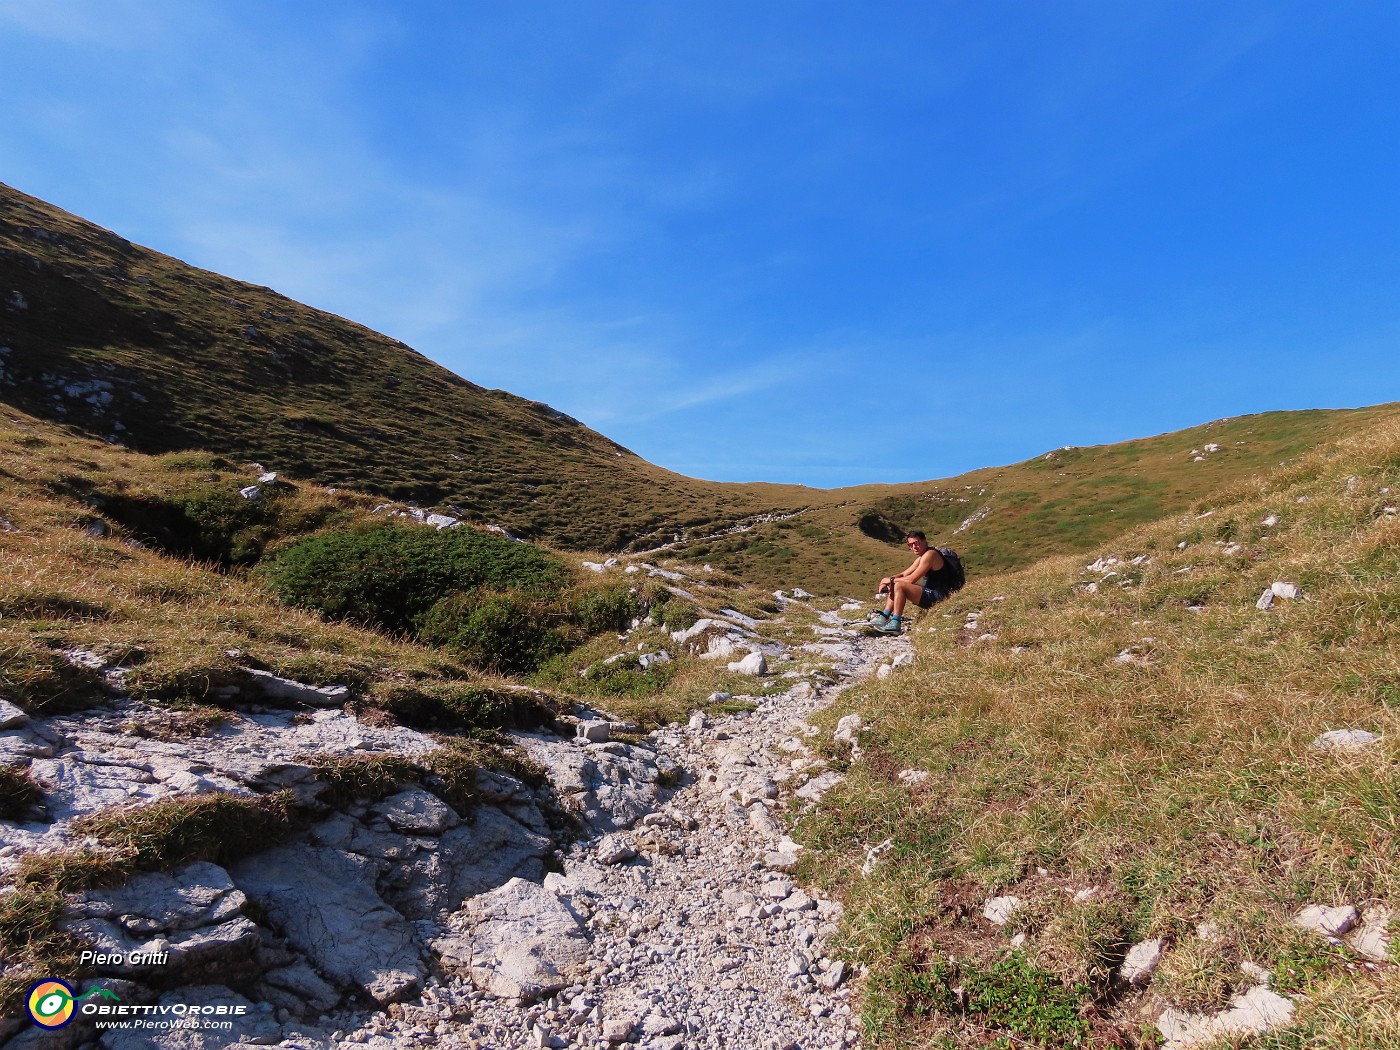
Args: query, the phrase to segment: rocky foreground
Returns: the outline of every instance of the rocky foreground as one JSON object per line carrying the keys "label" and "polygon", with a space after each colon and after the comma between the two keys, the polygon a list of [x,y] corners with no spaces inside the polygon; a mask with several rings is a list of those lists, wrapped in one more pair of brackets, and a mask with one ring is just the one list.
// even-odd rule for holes
{"label": "rocky foreground", "polygon": [[[80,1023],[49,1033],[20,1022],[6,1022],[7,1047],[202,1048],[249,1045],[309,1048],[341,1045],[482,1047],[833,1048],[859,1045],[850,999],[858,971],[827,951],[842,908],[791,881],[802,847],[785,834],[790,817],[840,780],[807,746],[817,731],[804,721],[847,685],[913,655],[906,639],[863,637],[829,612],[802,654],[828,667],[743,711],[636,738],[595,712],[581,712],[571,738],[550,731],[516,735],[517,744],[550,771],[550,786],[536,789],[504,772],[479,771],[472,810],[462,813],[425,786],[409,786],[373,803],[334,804],[306,755],[426,754],[435,741],[410,729],[362,725],[338,708],[341,697],[297,692],[296,683],[261,681],[262,699],[324,705],[316,710],[251,705],[234,723],[198,740],[154,740],[132,730],[147,713],[117,702],[111,711],[41,720],[14,714],[0,732],[0,750],[46,785],[44,821],[0,825],[0,863],[9,868],[25,853],[68,848],[82,841],[70,820],[106,806],[220,791],[246,795],[289,790],[317,819],[294,840],[222,867],[205,861],[73,896],[62,925],[106,958],[80,990],[101,986],[130,1003],[246,1006],[230,1030],[97,1030]],[[571,811],[586,835],[560,851],[551,808]],[[758,643],[736,622],[733,642],[781,663],[784,647]]]}

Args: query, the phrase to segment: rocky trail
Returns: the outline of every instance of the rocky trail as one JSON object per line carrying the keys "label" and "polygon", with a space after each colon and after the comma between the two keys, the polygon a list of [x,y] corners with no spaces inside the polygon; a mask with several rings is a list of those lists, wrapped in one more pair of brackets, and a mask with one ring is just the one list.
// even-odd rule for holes
{"label": "rocky trail", "polygon": [[[46,785],[43,820],[0,825],[0,868],[12,869],[24,855],[89,843],[70,820],[107,806],[218,792],[249,796],[281,789],[316,817],[292,840],[225,865],[201,862],[71,896],[61,926],[107,957],[83,989],[100,985],[131,1003],[243,1007],[232,1031],[97,1031],[79,1024],[52,1032],[5,1022],[6,1047],[207,1048],[244,1045],[498,1048],[537,1047],[733,1048],[822,1050],[860,1044],[851,1001],[857,970],[828,951],[842,908],[792,881],[802,847],[786,835],[795,817],[841,779],[809,746],[818,731],[805,720],[851,684],[913,658],[907,638],[868,637],[826,611],[808,643],[791,646],[758,639],[744,622],[727,623],[734,645],[782,664],[794,653],[824,669],[766,697],[733,696],[733,714],[695,717],[642,738],[586,709],[549,731],[512,734],[519,747],[549,772],[549,786],[535,789],[507,772],[477,772],[474,809],[460,812],[424,786],[405,786],[376,802],[336,803],[306,756],[426,755],[436,742],[408,728],[365,726],[338,707],[344,697],[266,676],[251,681],[263,693],[230,724],[195,740],[153,739],[138,727],[155,712],[118,699],[110,710],[37,720],[6,710],[0,750]],[[549,810],[563,806],[585,833],[561,851]],[[837,729],[852,744],[858,726]],[[119,686],[122,668],[103,670]]]}
{"label": "rocky trail", "polygon": [[[346,1035],[347,1040],[385,1049],[411,1043],[470,1048],[558,1047],[634,1047],[656,1050],[731,1048],[819,1050],[859,1046],[858,1024],[851,1005],[853,966],[826,951],[842,912],[839,903],[806,893],[788,876],[802,847],[785,834],[788,822],[840,779],[806,745],[816,731],[805,720],[847,687],[913,649],[905,638],[872,638],[846,629],[832,628],[810,647],[829,660],[834,683],[818,691],[805,683],[761,701],[755,710],[712,719],[697,713],[688,726],[657,730],[640,747],[654,750],[660,765],[685,769],[685,783],[659,797],[630,827],[577,843],[563,854],[563,873],[549,873],[539,885],[517,880],[472,900],[451,924],[470,936],[458,959],[468,973],[432,988],[420,1006],[396,1007]],[[627,746],[606,742],[583,745],[582,751],[628,752]],[[538,738],[521,742],[542,759],[552,744]]]}
{"label": "rocky trail", "polygon": [[[499,974],[522,962],[527,972],[541,960],[519,950],[537,926],[533,914],[553,913],[565,937],[576,945],[577,979],[534,1006],[459,986],[448,991],[459,1009],[466,1002],[471,1019],[459,1026],[439,1026],[442,1045],[497,1047],[636,1046],[659,1050],[686,1048],[833,1048],[859,1045],[850,1001],[852,966],[829,956],[825,946],[842,914],[838,903],[809,895],[788,877],[801,848],[785,834],[785,821],[839,780],[839,774],[823,772],[803,741],[814,731],[804,720],[850,683],[866,676],[909,644],[905,640],[843,637],[823,643],[839,681],[821,692],[803,686],[764,700],[755,711],[712,721],[698,714],[686,728],[658,731],[648,739],[657,753],[689,770],[689,781],[628,831],[577,844],[565,855],[562,874],[550,874],[539,888],[508,885],[471,903],[469,915],[500,923],[499,939],[516,950],[485,966]],[[371,1040],[399,1041],[411,1033],[405,1022],[389,1021],[372,1030]],[[508,992],[517,971],[497,989]],[[537,913],[514,904],[530,900]]]}

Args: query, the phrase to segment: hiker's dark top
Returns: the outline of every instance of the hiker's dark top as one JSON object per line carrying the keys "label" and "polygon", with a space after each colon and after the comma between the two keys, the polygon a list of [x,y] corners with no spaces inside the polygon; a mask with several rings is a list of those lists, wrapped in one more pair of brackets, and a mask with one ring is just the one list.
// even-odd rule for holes
{"label": "hiker's dark top", "polygon": [[945,564],[939,551],[935,548],[930,548],[930,552],[939,554],[940,564],[937,568],[930,568],[920,581],[920,587],[927,589],[939,589]]}

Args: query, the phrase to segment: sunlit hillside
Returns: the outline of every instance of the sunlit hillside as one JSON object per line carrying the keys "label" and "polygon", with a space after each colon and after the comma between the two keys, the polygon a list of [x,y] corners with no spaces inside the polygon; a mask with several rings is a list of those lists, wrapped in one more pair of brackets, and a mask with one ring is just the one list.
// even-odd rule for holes
{"label": "sunlit hillside", "polygon": [[[822,847],[809,873],[848,901],[850,941],[874,970],[864,1001],[868,1030],[883,1046],[1158,1045],[1154,1023],[1169,1005],[1194,1019],[1212,1016],[1263,982],[1296,1007],[1295,1025],[1247,1044],[1256,1047],[1392,1047],[1400,1044],[1396,950],[1400,870],[1400,425],[1392,419],[1099,546],[1092,555],[1052,558],[1021,571],[978,580],[915,626],[915,665],[845,698],[826,718],[859,711],[867,726],[846,782],[802,828]],[[1293,918],[1310,905],[1357,908],[1358,927],[1340,942],[1300,928]],[[1128,984],[1121,971],[1130,948],[1155,939],[1163,954],[1151,977]],[[983,916],[990,900],[1017,898],[1002,926]]]}
{"label": "sunlit hillside", "polygon": [[[767,589],[801,587],[823,594],[862,593],[901,556],[900,529],[919,528],[962,551],[973,574],[1024,566],[1045,555],[1088,549],[1135,525],[1181,509],[1223,484],[1264,471],[1393,411],[1390,407],[1354,411],[1267,413],[1112,446],[1056,450],[1023,463],[925,483],[823,490],[787,485],[717,483],[688,478],[655,466],[548,406],[480,387],[449,372],[396,340],[257,286],[232,280],[149,250],[12,188],[0,185],[0,400],[78,433],[150,453],[205,450],[313,481],[419,503],[564,548],[668,554],[729,571]],[[942,470],[931,448],[928,475]]]}

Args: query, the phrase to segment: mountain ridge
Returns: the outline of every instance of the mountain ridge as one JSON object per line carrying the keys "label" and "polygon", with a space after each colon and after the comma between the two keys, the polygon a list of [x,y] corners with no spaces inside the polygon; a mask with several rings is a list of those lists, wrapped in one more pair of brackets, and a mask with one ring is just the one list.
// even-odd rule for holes
{"label": "mountain ridge", "polygon": [[[708,561],[766,586],[855,592],[888,570],[901,529],[921,528],[963,549],[974,572],[1020,567],[1048,554],[1089,549],[1117,532],[1187,506],[1217,487],[1361,427],[1395,407],[1239,416],[1178,432],[1104,446],[1052,450],[1026,461],[929,482],[822,489],[773,483],[723,483],[690,478],[655,465],[550,406],[480,386],[437,365],[401,341],[255,285],[187,265],[0,183],[0,398],[43,419],[147,453],[204,450],[265,465],[305,479],[451,510],[455,515],[566,549],[605,551],[662,550],[693,561]],[[1194,444],[1228,441],[1200,463],[1188,455]]]}

